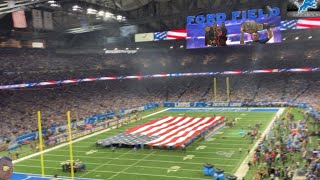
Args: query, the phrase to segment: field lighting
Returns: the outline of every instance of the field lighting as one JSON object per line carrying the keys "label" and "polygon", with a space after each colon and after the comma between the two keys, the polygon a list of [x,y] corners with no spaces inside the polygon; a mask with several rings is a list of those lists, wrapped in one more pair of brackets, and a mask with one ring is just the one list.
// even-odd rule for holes
{"label": "field lighting", "polygon": [[73,11],[82,11],[82,8],[80,6],[76,5],[75,4],[72,8]]}
{"label": "field lighting", "polygon": [[96,14],[99,16],[104,16],[105,12],[104,11],[100,11]]}
{"label": "field lighting", "polygon": [[97,14],[97,10],[90,8],[87,9],[87,14]]}

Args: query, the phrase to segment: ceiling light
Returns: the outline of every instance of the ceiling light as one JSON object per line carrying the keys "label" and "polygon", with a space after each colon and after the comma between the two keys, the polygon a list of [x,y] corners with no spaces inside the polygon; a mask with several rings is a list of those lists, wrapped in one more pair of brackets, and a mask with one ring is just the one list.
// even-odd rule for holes
{"label": "ceiling light", "polygon": [[295,40],[298,40],[299,38],[300,37],[296,37]]}
{"label": "ceiling light", "polygon": [[309,36],[308,39],[311,39],[312,37],[313,36]]}
{"label": "ceiling light", "polygon": [[96,14],[97,12],[97,10],[90,8],[87,9],[87,14]]}
{"label": "ceiling light", "polygon": [[185,46],[181,45],[180,48],[183,48]]}
{"label": "ceiling light", "polygon": [[104,16],[105,11],[104,13],[104,11],[100,11],[96,14],[99,16]]}
{"label": "ceiling light", "polygon": [[75,4],[72,8],[73,11],[82,11],[82,8],[80,6],[76,5]]}
{"label": "ceiling light", "polygon": [[106,18],[114,16],[113,15],[113,14],[109,12],[105,12],[105,16]]}
{"label": "ceiling light", "polygon": [[50,4],[51,7],[61,7],[61,5],[59,4]]}
{"label": "ceiling light", "polygon": [[170,49],[173,49],[173,46],[170,46]]}
{"label": "ceiling light", "polygon": [[116,20],[120,21],[121,19],[122,21],[122,16],[121,15],[117,15],[116,18]]}
{"label": "ceiling light", "polygon": [[80,9],[81,7],[77,5],[75,5],[71,8],[76,9]]}

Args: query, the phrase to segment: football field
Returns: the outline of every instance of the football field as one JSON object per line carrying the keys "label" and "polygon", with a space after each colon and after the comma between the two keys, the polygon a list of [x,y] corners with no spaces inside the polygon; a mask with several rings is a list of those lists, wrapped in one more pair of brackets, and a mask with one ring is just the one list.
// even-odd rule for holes
{"label": "football field", "polygon": [[[160,180],[164,179],[168,180],[187,179],[211,179],[213,177],[203,176],[203,166],[206,162],[213,164],[216,168],[220,168],[224,170],[226,175],[233,175],[240,165],[253,145],[250,138],[244,138],[239,133],[242,128],[247,132],[249,127],[261,122],[260,132],[263,132],[277,112],[259,111],[244,111],[232,112],[225,108],[224,110],[208,112],[199,110],[185,111],[181,110],[177,111],[175,109],[151,111],[149,116],[144,116],[142,120],[125,125],[117,129],[112,129],[103,133],[83,139],[73,143],[73,148],[74,160],[80,160],[86,164],[87,171],[74,173],[77,178],[105,179],[124,180],[128,179],[133,180]],[[111,135],[124,132],[125,130],[146,122],[166,116],[183,116],[192,117],[201,117],[224,116],[227,118],[238,118],[236,125],[230,128],[226,127],[222,129],[206,140],[197,140],[187,148],[186,152],[167,150],[150,149],[138,150],[123,148],[117,148],[114,152],[109,148],[96,147],[95,142],[100,139],[103,139]],[[45,174],[49,176],[56,174],[60,176],[70,176],[70,173],[63,173],[60,163],[69,159],[69,146],[63,146],[63,147],[55,149],[44,154],[45,164]],[[14,168],[15,172],[35,174],[41,174],[40,161],[40,156],[37,156],[15,163]],[[239,148],[242,148],[242,153],[239,152]]]}

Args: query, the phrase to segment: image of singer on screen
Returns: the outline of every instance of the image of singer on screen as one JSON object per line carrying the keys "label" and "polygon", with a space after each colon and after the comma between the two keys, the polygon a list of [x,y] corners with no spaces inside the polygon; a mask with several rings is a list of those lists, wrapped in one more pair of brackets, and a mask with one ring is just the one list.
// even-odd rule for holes
{"label": "image of singer on screen", "polygon": [[[248,21],[246,22],[239,27],[241,28],[240,43],[241,45],[246,44],[252,45],[261,44],[266,44],[269,40],[273,38],[273,33],[270,28],[272,28],[275,26],[272,24],[264,23],[264,24],[253,22],[255,21]],[[260,40],[258,31],[265,29],[266,29],[268,34],[269,35],[265,38],[261,39]],[[253,40],[245,43],[244,38],[244,33],[248,33],[251,34]]]}
{"label": "image of singer on screen", "polygon": [[213,27],[207,26],[205,28],[205,46],[226,46],[227,44],[227,35],[228,31],[225,25],[225,22],[222,22],[221,26],[220,26],[215,23],[211,26]]}

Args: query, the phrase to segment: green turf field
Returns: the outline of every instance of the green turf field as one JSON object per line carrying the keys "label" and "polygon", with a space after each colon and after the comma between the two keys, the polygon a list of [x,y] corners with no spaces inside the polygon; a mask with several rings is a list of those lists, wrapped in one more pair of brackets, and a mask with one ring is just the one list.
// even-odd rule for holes
{"label": "green turf field", "polygon": [[[74,143],[73,148],[74,159],[78,159],[87,164],[87,172],[74,173],[76,177],[103,179],[126,180],[160,180],[164,179],[168,180],[181,179],[212,179],[212,177],[207,177],[203,175],[202,167],[204,163],[209,162],[220,168],[224,169],[227,175],[233,174],[239,166],[247,154],[247,151],[254,145],[250,143],[250,139],[243,139],[239,132],[241,128],[247,129],[247,127],[256,123],[262,123],[261,131],[264,131],[266,127],[270,122],[275,113],[271,112],[189,112],[182,113],[186,116],[193,117],[207,117],[217,115],[221,115],[232,118],[236,117],[241,118],[235,127],[229,128],[225,128],[221,130],[207,141],[197,141],[187,148],[187,152],[160,150],[152,150],[148,149],[135,151],[132,149],[116,149],[115,153],[108,148],[98,148],[94,145],[96,141],[121,132],[139,124],[164,116],[181,116],[182,112],[163,112],[134,123],[125,125],[118,129],[114,129],[99,135]],[[44,154],[45,162],[45,174],[50,175],[57,174],[61,176],[70,176],[70,173],[63,173],[60,164],[63,161],[68,160],[69,156],[68,145]],[[35,157],[15,164],[14,172],[19,172],[37,174],[41,174],[40,163],[40,156]],[[243,149],[242,153],[238,152],[240,147]],[[145,113],[151,113],[156,111],[150,111]]]}

